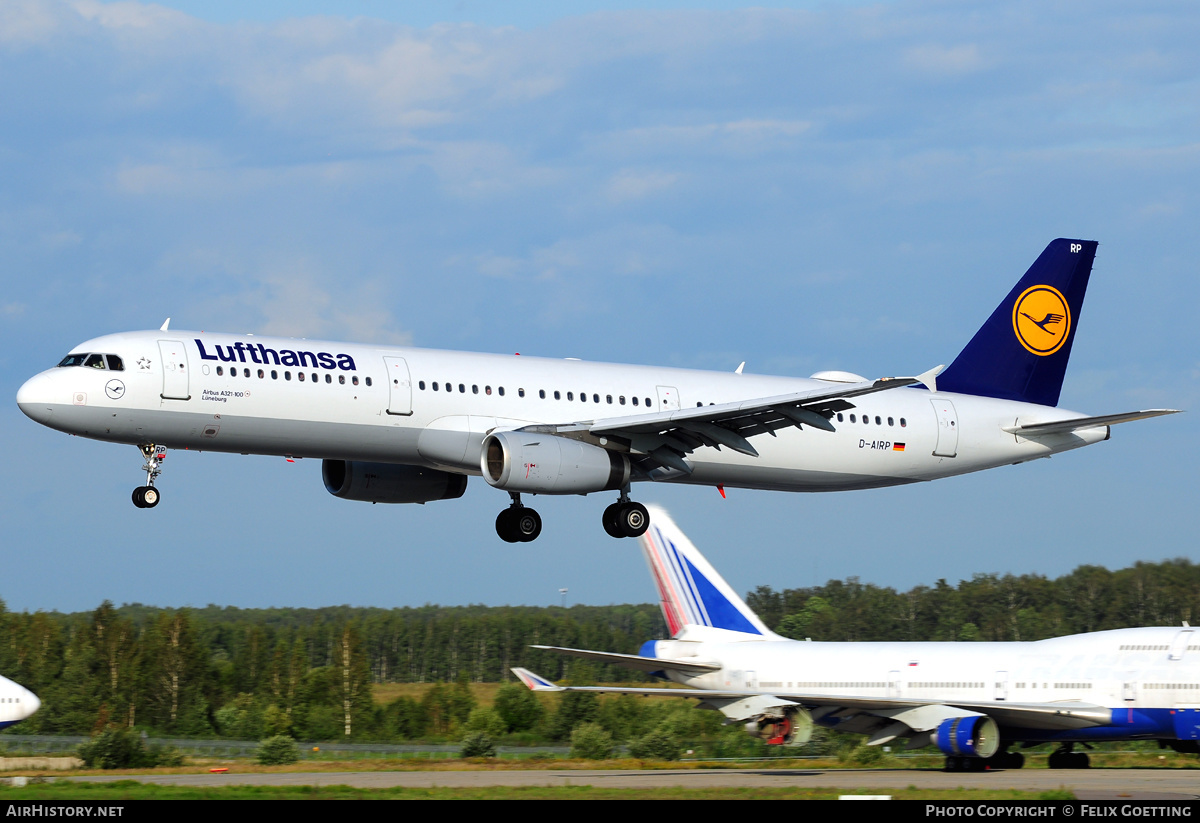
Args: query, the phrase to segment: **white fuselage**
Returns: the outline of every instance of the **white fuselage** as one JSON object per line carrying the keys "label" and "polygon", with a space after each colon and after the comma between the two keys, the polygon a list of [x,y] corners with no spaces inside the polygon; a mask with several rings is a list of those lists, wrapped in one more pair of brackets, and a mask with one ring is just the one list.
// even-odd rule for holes
{"label": "white fuselage", "polygon": [[[54,429],[102,440],[188,449],[411,464],[479,475],[481,442],[486,433],[542,423],[563,424],[778,395],[833,384],[818,380],[536,358],[179,331],[113,334],[87,341],[72,351],[119,356],[123,370],[77,365],[48,369],[27,381],[17,398],[26,415]],[[1006,432],[1002,428],[1080,416],[1057,408],[901,387],[854,399],[855,408],[834,417],[835,432],[791,428],[754,439],[759,457],[702,447],[688,456],[692,474],[659,469],[644,478],[712,485],[796,491],[863,489],[930,480],[1038,458],[1106,439],[1107,426],[1029,439]]]}
{"label": "white fuselage", "polygon": [[[695,689],[754,689],[776,695],[853,695],[858,699],[904,698],[940,704],[993,703],[998,709],[1007,704],[1087,703],[1112,709],[1113,724],[1068,734],[1045,730],[1041,738],[1176,737],[1193,740],[1200,732],[1200,631],[1187,627],[1150,627],[1106,631],[1027,642],[853,642],[813,642],[774,640],[736,642],[672,640],[655,643],[655,656],[720,663],[721,670],[690,678],[673,671],[670,679]],[[1022,739],[1036,739],[1038,732],[1022,734]]]}

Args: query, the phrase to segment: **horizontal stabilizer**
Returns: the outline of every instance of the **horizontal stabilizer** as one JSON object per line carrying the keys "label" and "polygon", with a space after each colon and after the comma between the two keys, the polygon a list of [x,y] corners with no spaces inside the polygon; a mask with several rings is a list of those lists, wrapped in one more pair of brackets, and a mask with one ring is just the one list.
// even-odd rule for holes
{"label": "horizontal stabilizer", "polygon": [[1004,431],[1026,437],[1064,433],[1084,429],[1101,427],[1177,413],[1182,410],[1166,409],[1147,410],[1108,415],[1074,418],[1065,420],[1004,427]]}
{"label": "horizontal stabilizer", "polygon": [[622,654],[610,653],[551,646],[534,645],[529,648],[552,651],[567,655],[616,665],[631,669],[649,672],[666,671],[676,671],[687,674],[701,674],[721,670],[721,665],[697,661],[664,659]]}

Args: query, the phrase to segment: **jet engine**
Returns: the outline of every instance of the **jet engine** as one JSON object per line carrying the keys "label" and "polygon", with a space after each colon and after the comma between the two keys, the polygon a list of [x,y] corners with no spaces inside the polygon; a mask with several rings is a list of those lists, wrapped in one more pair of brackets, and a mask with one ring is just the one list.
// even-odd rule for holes
{"label": "jet engine", "polygon": [[940,723],[933,735],[934,742],[940,751],[947,756],[961,756],[979,758],[989,758],[998,750],[1000,739],[997,725],[993,719],[985,715],[970,715],[966,716],[947,718]]}
{"label": "jet engine", "polygon": [[774,714],[762,714],[747,721],[743,727],[751,736],[762,740],[769,745],[799,745],[808,742],[812,736],[813,724],[811,716],[805,709],[789,708]]}
{"label": "jet engine", "polygon": [[322,463],[322,479],[326,489],[333,495],[342,499],[382,503],[422,503],[461,497],[466,490],[467,476],[410,465],[324,459]]}
{"label": "jet engine", "polygon": [[628,484],[631,470],[628,456],[587,443],[554,435],[515,431],[490,434],[484,441],[481,458],[481,469],[486,482],[505,491],[547,494],[583,494],[607,490],[620,490]]}

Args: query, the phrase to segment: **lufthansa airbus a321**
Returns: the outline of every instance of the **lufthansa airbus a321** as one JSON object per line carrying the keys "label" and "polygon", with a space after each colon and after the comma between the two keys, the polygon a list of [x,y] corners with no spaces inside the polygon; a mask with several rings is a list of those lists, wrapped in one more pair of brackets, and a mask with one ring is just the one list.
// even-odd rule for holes
{"label": "lufthansa airbus a321", "polygon": [[506,542],[533,541],[542,529],[539,513],[522,503],[521,494],[618,493],[601,520],[612,537],[640,537],[649,523],[645,507],[629,498],[633,482],[650,481],[808,492],[866,489],[937,479],[1044,457],[1108,439],[1113,424],[1171,413],[1164,409],[1091,416],[1056,408],[1097,246],[1093,241],[1059,239],[1051,242],[952,364],[914,377],[870,380],[845,372],[821,372],[805,379],[601,363],[170,330],[119,333],[88,340],[22,386],[16,400],[26,416],[53,429],[140,448],[147,480],[132,493],[135,506],[152,509],[161,500],[156,481],[169,448],[321,458],[324,486],[342,499],[387,503],[421,503],[461,497],[469,476],[479,476],[512,498],[495,523]]}

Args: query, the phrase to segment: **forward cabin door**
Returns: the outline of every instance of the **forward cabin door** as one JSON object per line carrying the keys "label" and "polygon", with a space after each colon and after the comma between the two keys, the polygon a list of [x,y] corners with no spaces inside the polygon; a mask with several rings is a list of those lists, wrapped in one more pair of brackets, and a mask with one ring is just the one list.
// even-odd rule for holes
{"label": "forward cabin door", "polygon": [[170,340],[158,340],[163,377],[163,386],[161,395],[162,399],[190,400],[190,391],[187,354],[186,349],[182,341]]}
{"label": "forward cabin door", "polygon": [[387,413],[391,415],[409,415],[413,414],[412,403],[412,388],[410,375],[406,360],[400,357],[384,356],[386,372],[388,376],[389,398]]}
{"label": "forward cabin door", "polygon": [[938,423],[937,443],[933,452],[934,456],[951,457],[956,457],[958,439],[957,418],[955,408],[949,400],[940,398],[931,399]]}

